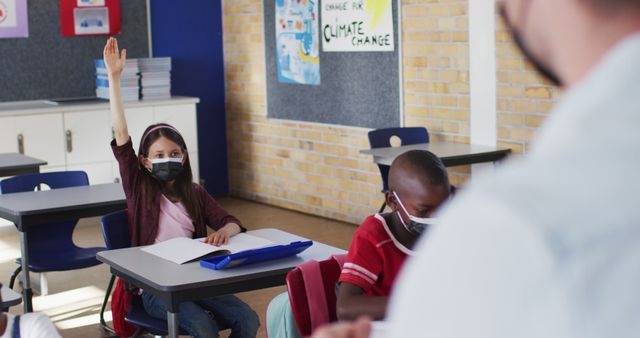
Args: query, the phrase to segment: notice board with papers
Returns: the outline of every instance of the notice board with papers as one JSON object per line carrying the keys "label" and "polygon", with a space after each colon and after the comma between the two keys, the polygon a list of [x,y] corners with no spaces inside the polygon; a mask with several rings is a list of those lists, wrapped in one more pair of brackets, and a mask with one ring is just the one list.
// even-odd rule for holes
{"label": "notice board with papers", "polygon": [[[95,96],[96,82],[94,60],[102,57],[103,48],[106,41],[106,36],[89,36],[63,37],[61,33],[60,18],[60,1],[49,0],[45,1],[28,1],[29,38],[16,39],[0,39],[0,102]],[[146,1],[135,1],[121,1],[121,33],[117,36],[120,48],[127,48],[127,58],[149,57],[147,10]]]}
{"label": "notice board with papers", "polygon": [[263,0],[264,17],[267,107],[268,118],[313,122],[370,128],[398,127],[401,123],[401,38],[398,0],[367,1],[359,0],[311,0],[301,1]]}

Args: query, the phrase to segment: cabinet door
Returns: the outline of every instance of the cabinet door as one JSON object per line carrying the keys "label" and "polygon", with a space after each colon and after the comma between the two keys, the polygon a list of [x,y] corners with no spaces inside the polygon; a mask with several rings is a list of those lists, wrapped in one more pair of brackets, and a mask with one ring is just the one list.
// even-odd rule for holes
{"label": "cabinet door", "polygon": [[67,170],[81,170],[87,173],[89,179],[89,183],[93,185],[95,184],[114,183],[114,178],[111,161],[104,161],[106,162],[69,165],[67,165]]}
{"label": "cabinet door", "polygon": [[189,152],[188,154],[192,170],[193,180],[194,182],[199,183],[199,162],[198,153],[196,152]]}
{"label": "cabinet door", "polygon": [[154,123],[167,123],[175,127],[183,136],[190,152],[197,152],[198,148],[197,137],[197,126],[196,109],[194,104],[184,104],[182,105],[174,105],[158,106],[154,107]]}
{"label": "cabinet door", "polygon": [[4,117],[0,119],[0,153],[4,153],[11,152],[15,153],[18,152],[18,143],[15,122],[15,117]]}
{"label": "cabinet door", "polygon": [[90,111],[72,112],[64,113],[64,127],[66,158],[67,166],[72,166],[78,164],[84,164],[110,161],[113,157],[109,144],[112,138],[109,111],[105,110],[98,110],[94,111]]}
{"label": "cabinet door", "polygon": [[139,108],[130,108],[125,110],[126,117],[129,134],[130,134],[135,152],[137,154],[139,147],[139,143],[142,137],[143,133],[147,127],[154,123],[153,114],[153,107],[141,107]]}
{"label": "cabinet door", "polygon": [[57,113],[47,114],[25,116],[19,116],[15,117],[15,130],[17,134],[22,136],[24,148],[24,154],[33,157],[47,161],[49,167],[65,166],[65,155],[62,114]]}

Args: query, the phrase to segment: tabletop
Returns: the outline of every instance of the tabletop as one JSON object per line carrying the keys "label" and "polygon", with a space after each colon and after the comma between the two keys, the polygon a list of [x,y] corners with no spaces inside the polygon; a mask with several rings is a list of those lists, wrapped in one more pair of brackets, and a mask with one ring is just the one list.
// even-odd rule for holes
{"label": "tabletop", "polygon": [[47,164],[47,162],[42,160],[17,153],[0,153],[0,177],[7,176],[11,176],[20,174],[31,173],[35,173],[39,172],[39,167]]}
{"label": "tabletop", "polygon": [[502,159],[510,153],[511,149],[507,148],[495,147],[480,145],[449,142],[441,142],[436,141],[425,143],[395,147],[378,148],[361,150],[360,153],[374,156],[374,162],[385,165],[390,165],[397,156],[409,150],[427,150],[438,156],[444,162],[445,166],[450,166],[479,163],[484,162],[490,162]]}
{"label": "tabletop", "polygon": [[[114,270],[133,278],[144,286],[149,286],[157,290],[169,292],[209,286],[229,284],[274,275],[282,275],[303,262],[310,259],[322,260],[337,254],[343,254],[347,251],[314,241],[312,246],[298,255],[276,260],[221,270],[213,270],[201,267],[197,261],[180,265],[163,259],[152,254],[142,251],[140,247],[135,247],[101,252],[96,255],[99,260],[111,266]],[[308,239],[276,229],[260,229],[247,232],[252,235],[268,239],[278,244],[287,244],[294,241],[303,241]]]}
{"label": "tabletop", "polygon": [[101,215],[110,212],[126,208],[126,201],[123,189],[120,183],[81,186],[40,191],[32,191],[0,195],[0,217],[7,219],[20,226],[28,224],[41,223],[72,218],[78,218]]}
{"label": "tabletop", "polygon": [[20,304],[22,301],[22,297],[20,294],[5,286],[2,286],[1,290],[1,294],[2,300],[0,303],[0,308],[8,308],[12,306]]}

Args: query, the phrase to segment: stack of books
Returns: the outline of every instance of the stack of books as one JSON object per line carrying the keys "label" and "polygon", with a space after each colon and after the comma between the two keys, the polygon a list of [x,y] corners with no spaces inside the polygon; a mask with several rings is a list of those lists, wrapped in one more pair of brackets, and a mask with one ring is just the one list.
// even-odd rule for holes
{"label": "stack of books", "polygon": [[156,99],[167,99],[171,97],[171,57],[158,57],[156,58],[145,58],[139,59],[141,91],[141,96],[143,100]]}
{"label": "stack of books", "polygon": [[[125,67],[121,76],[121,89],[123,101],[135,101],[139,100],[140,91],[139,78],[139,67],[137,59],[127,59],[126,62]],[[109,99],[109,89],[108,74],[106,66],[102,59],[95,60],[96,72],[96,86],[97,84],[96,95],[98,98]]]}

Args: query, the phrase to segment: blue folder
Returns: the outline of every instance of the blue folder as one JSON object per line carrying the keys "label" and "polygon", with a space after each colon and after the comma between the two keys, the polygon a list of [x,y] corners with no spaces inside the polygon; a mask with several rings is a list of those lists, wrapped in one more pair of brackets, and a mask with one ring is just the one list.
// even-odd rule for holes
{"label": "blue folder", "polygon": [[295,255],[305,250],[313,244],[313,241],[297,241],[284,245],[280,245],[245,251],[233,254],[226,255],[200,260],[200,266],[211,269],[218,270],[244,265],[247,265],[270,260],[273,260],[290,256]]}

